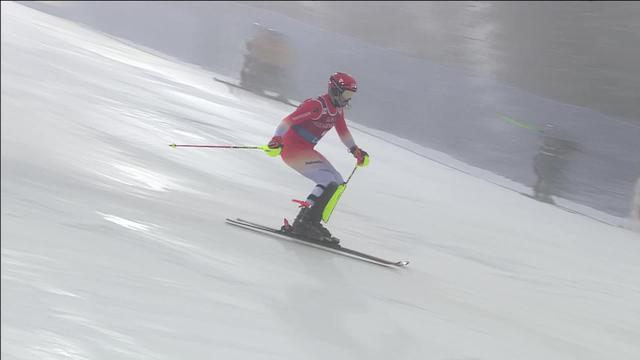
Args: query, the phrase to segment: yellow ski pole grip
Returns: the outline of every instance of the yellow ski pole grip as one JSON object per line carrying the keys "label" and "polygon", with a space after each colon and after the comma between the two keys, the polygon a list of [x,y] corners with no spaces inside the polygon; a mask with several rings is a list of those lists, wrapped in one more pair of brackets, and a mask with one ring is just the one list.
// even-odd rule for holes
{"label": "yellow ski pole grip", "polygon": [[282,147],[274,148],[269,148],[268,145],[264,145],[259,148],[264,151],[268,156],[272,157],[276,157],[280,155],[282,151]]}

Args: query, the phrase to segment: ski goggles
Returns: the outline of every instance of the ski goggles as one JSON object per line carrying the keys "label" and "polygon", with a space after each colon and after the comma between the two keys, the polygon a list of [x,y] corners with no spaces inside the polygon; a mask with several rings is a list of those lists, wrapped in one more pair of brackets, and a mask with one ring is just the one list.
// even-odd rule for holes
{"label": "ski goggles", "polygon": [[351,99],[355,93],[355,91],[347,90],[343,90],[340,96],[343,101],[347,101],[351,100]]}

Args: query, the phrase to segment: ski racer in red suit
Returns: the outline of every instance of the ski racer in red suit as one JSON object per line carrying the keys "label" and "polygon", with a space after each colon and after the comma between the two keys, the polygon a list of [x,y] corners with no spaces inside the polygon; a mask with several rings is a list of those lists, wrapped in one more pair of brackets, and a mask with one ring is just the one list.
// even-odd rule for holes
{"label": "ski racer in red suit", "polygon": [[357,146],[346,124],[343,111],[357,90],[357,85],[355,79],[346,73],[337,72],[330,77],[328,87],[328,93],[315,98],[305,100],[295,111],[282,120],[268,146],[273,149],[281,148],[281,156],[284,162],[302,175],[313,181],[316,185],[308,196],[293,224],[291,230],[297,234],[336,243],[340,240],[333,238],[328,230],[319,223],[324,209],[338,187],[345,182],[340,174],[323,155],[317,152],[314,148],[321,138],[335,126],[337,132],[341,140],[357,160],[358,166],[367,166],[369,161],[368,154]]}

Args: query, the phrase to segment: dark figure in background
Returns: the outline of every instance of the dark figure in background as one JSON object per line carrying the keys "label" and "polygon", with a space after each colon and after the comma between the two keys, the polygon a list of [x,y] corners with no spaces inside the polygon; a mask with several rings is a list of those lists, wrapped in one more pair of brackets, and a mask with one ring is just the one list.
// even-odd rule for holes
{"label": "dark figure in background", "polygon": [[556,204],[552,197],[555,189],[557,191],[563,180],[563,169],[568,165],[568,155],[577,150],[577,144],[572,141],[560,138],[556,133],[554,125],[549,124],[540,132],[543,137],[543,142],[538,152],[533,160],[534,173],[538,176],[533,188],[533,197],[537,200],[551,204]]}
{"label": "dark figure in background", "polygon": [[274,96],[281,100],[286,100],[286,96],[294,90],[290,88],[289,70],[291,69],[291,51],[287,41],[284,35],[272,29],[260,24],[255,23],[256,34],[246,42],[246,48],[247,52],[244,56],[244,62],[240,77],[240,86],[258,94],[265,94],[266,91],[278,94]]}

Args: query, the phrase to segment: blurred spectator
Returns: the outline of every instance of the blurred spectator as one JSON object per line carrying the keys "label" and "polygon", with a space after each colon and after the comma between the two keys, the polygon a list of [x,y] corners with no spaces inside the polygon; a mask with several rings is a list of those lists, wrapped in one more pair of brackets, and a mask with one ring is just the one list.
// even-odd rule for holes
{"label": "blurred spectator", "polygon": [[563,172],[568,163],[568,155],[577,149],[577,144],[572,141],[560,138],[557,133],[555,126],[551,124],[547,124],[544,129],[540,131],[543,138],[543,142],[538,152],[533,160],[534,171],[537,177],[536,182],[533,187],[533,197],[538,200],[547,203],[556,204],[552,197],[554,190],[558,190],[565,176]]}
{"label": "blurred spectator", "polygon": [[278,32],[259,23],[254,23],[255,29],[255,35],[247,41],[246,46],[247,53],[245,54],[243,67],[240,76],[240,85],[249,90],[256,93],[262,94],[266,91],[277,93],[277,97],[283,100],[296,89],[291,88],[290,70],[292,65],[291,56],[291,50],[287,40],[283,34]]}

